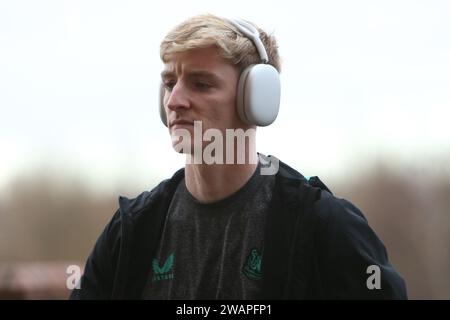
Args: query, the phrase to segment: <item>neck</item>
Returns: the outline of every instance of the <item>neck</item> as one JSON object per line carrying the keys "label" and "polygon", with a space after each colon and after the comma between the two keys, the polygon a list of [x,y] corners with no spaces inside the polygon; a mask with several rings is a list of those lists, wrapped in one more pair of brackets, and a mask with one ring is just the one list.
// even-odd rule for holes
{"label": "neck", "polygon": [[[258,163],[248,163],[248,161],[244,164],[185,164],[185,176],[186,186],[189,192],[199,201],[203,203],[210,203],[223,199],[237,191],[245,185],[256,170]],[[255,148],[251,148],[254,154],[256,160],[258,157]]]}

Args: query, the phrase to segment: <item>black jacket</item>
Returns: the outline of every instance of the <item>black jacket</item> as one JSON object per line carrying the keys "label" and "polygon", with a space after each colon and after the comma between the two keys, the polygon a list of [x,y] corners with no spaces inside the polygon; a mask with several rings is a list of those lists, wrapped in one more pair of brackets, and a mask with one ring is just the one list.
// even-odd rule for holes
{"label": "black jacket", "polygon": [[[386,249],[369,225],[360,211],[348,201],[334,197],[325,185],[316,177],[307,180],[299,173],[280,161],[267,221],[262,267],[263,281],[262,299],[407,299],[405,283],[402,278],[388,261]],[[81,288],[73,290],[70,299],[140,299],[151,267],[151,259],[157,247],[169,205],[178,183],[184,176],[184,169],[179,169],[172,178],[162,182],[150,192],[144,192],[135,199],[119,198],[120,207],[102,233],[87,261],[81,281]],[[381,274],[381,289],[368,290],[367,279],[372,275],[366,271],[370,265],[380,266]]]}

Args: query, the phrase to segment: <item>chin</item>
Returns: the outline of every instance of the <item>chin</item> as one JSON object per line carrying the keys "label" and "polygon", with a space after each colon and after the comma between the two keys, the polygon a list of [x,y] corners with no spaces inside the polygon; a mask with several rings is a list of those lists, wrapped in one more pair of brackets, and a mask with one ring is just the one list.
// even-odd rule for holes
{"label": "chin", "polygon": [[176,145],[172,145],[174,151],[179,154],[185,154],[187,155],[192,153],[190,152],[188,152],[188,151],[181,148],[181,149]]}
{"label": "chin", "polygon": [[187,154],[192,154],[193,150],[194,150],[194,146],[192,145],[189,147],[188,147],[181,142],[176,141],[172,141],[172,147],[174,151],[180,154],[184,154],[189,155]]}

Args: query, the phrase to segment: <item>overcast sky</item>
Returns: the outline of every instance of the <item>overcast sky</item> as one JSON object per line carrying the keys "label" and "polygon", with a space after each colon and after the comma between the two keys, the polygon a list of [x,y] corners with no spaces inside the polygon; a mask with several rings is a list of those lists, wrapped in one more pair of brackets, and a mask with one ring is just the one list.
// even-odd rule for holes
{"label": "overcast sky", "polygon": [[318,175],[330,179],[342,176],[383,158],[401,165],[434,163],[432,159],[450,159],[450,1],[202,1],[42,1],[0,0],[0,188],[7,186],[14,178],[47,167],[65,174],[77,175],[92,185],[109,187],[123,180],[143,188],[152,186],[156,180],[168,177],[183,164],[183,157],[172,152],[169,135],[158,117],[157,91],[162,64],[159,59],[159,42],[172,27],[192,15],[208,12],[228,17],[238,17],[253,21],[277,37],[283,62],[281,107],[278,119],[272,126],[258,129],[258,151],[275,155],[306,175]]}

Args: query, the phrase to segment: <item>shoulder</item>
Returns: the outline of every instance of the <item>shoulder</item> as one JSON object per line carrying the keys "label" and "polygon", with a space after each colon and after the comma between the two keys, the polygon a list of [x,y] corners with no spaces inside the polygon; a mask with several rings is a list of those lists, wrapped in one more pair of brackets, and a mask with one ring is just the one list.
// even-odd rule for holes
{"label": "shoulder", "polygon": [[[348,298],[404,299],[407,297],[405,283],[402,277],[390,263],[386,247],[376,233],[370,226],[367,219],[359,209],[348,200],[335,197],[331,193],[322,190],[320,198],[313,205],[313,212],[317,219],[314,235],[314,240],[319,267],[326,291],[331,297]],[[380,290],[369,290],[367,283],[369,277],[368,270],[374,267],[378,268],[381,278]]]}
{"label": "shoulder", "polygon": [[374,259],[383,261],[387,260],[387,253],[384,245],[375,232],[369,225],[368,221],[361,210],[348,200],[336,197],[330,193],[322,190],[320,197],[313,205],[313,211],[318,221],[315,235],[317,243],[321,245],[322,249],[332,257],[340,258],[334,255],[339,252],[340,254],[345,256],[354,254],[356,252],[365,252]]}
{"label": "shoulder", "polygon": [[313,205],[314,211],[317,216],[322,222],[322,224],[333,225],[337,228],[348,229],[369,224],[366,218],[359,208],[349,201],[345,199],[339,198],[327,191],[321,189],[320,197]]}

